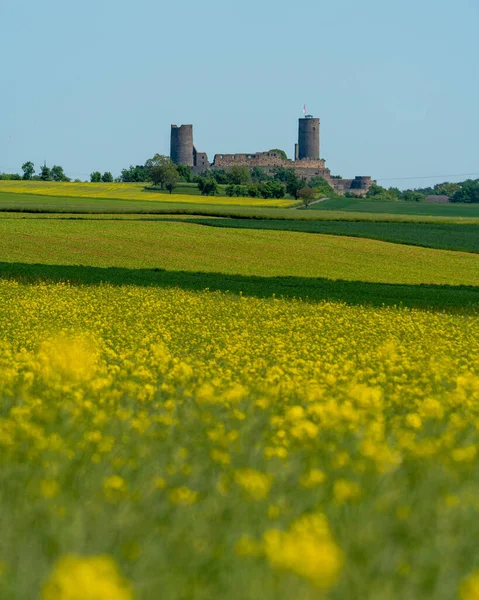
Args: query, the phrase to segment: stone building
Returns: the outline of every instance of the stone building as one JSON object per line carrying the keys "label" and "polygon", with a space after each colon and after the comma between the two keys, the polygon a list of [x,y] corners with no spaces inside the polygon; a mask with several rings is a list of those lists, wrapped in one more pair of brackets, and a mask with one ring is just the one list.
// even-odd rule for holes
{"label": "stone building", "polygon": [[357,176],[353,179],[344,179],[331,175],[330,169],[326,168],[324,160],[320,158],[320,119],[308,115],[299,119],[298,134],[298,141],[295,145],[294,152],[294,160],[285,159],[277,152],[262,152],[234,154],[216,154],[212,163],[208,161],[207,154],[196,150],[193,141],[193,125],[171,125],[171,141],[170,154],[172,161],[176,164],[184,164],[192,167],[196,173],[201,173],[211,170],[227,170],[235,166],[246,166],[251,170],[257,167],[263,168],[268,173],[277,167],[292,168],[298,176],[309,180],[314,177],[323,177],[338,194],[352,193],[359,196],[364,196],[374,182],[370,176]]}

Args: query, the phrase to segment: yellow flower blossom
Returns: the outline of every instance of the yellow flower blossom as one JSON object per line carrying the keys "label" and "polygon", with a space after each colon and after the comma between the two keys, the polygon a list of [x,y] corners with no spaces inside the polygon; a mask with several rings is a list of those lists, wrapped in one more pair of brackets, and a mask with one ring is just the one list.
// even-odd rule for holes
{"label": "yellow flower blossom", "polygon": [[169,500],[174,504],[182,506],[187,506],[193,504],[197,501],[198,497],[198,492],[192,490],[185,486],[182,486],[177,488],[172,489],[168,495]]}
{"label": "yellow flower blossom", "polygon": [[460,587],[460,600],[479,600],[479,571],[476,571],[467,577],[462,583]]}
{"label": "yellow flower blossom", "polygon": [[235,480],[238,485],[245,490],[245,491],[253,500],[262,500],[268,495],[272,482],[272,476],[252,469],[240,469],[235,472]]}
{"label": "yellow flower blossom", "polygon": [[313,488],[322,483],[326,480],[326,474],[319,469],[311,469],[309,472],[301,476],[300,481],[301,485],[306,488]]}
{"label": "yellow flower blossom", "polygon": [[112,475],[104,480],[103,486],[105,495],[108,500],[112,502],[118,501],[124,497],[127,492],[128,488],[127,481],[126,483],[125,479],[118,475]]}
{"label": "yellow flower blossom", "polygon": [[[427,569],[421,557],[437,557],[437,531],[445,531],[459,559],[447,565],[447,580],[456,586],[468,565],[479,563],[470,541],[477,534],[474,517],[479,507],[476,471],[479,445],[479,315],[466,308],[457,312],[351,305],[338,302],[263,298],[212,291],[193,291],[149,285],[86,285],[1,279],[0,284],[0,461],[3,474],[0,507],[3,515],[0,536],[7,543],[9,567],[0,580],[0,597],[39,596],[44,567],[56,551],[116,551],[131,569],[144,597],[190,593],[184,582],[199,582],[198,594],[213,600],[237,596],[236,582],[246,574],[252,580],[249,593],[261,588],[265,597],[287,597],[295,582],[289,577],[269,574],[270,567],[298,575],[323,590],[335,584],[343,561],[341,590],[365,590],[377,598],[386,589],[401,597],[420,597],[424,589],[439,589],[444,565],[431,563]],[[108,599],[93,559],[78,557],[46,580],[45,589],[53,594],[52,576],[88,599],[81,577],[98,580],[96,587]],[[116,581],[112,598],[131,599],[131,587],[125,594],[110,570],[108,581]],[[305,515],[321,506],[337,536],[334,540],[323,516]],[[473,598],[474,574],[461,589]],[[118,276],[98,268],[91,277]],[[362,540],[365,549],[359,559],[355,540]],[[385,563],[378,571],[375,561],[380,554]],[[85,216],[84,231],[91,227],[91,216]]]}
{"label": "yellow flower blossom", "polygon": [[129,583],[121,576],[115,563],[111,557],[105,555],[88,557],[73,555],[61,557],[43,587],[40,600],[134,600],[133,592]]}
{"label": "yellow flower blossom", "polygon": [[344,479],[340,479],[335,481],[333,487],[333,491],[335,500],[340,504],[350,501],[357,500],[361,494],[361,490],[359,486],[356,482],[352,482]]}
{"label": "yellow flower blossom", "polygon": [[319,589],[328,589],[334,585],[339,574],[343,560],[343,554],[334,541],[325,518],[321,513],[303,517],[292,524],[289,530],[283,531],[273,529],[266,532],[263,539],[265,554],[273,568],[291,571],[307,580]]}

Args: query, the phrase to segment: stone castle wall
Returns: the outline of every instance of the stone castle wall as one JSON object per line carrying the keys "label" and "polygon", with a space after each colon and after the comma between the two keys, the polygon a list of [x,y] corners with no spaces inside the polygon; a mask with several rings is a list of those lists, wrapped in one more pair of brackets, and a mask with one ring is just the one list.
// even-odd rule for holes
{"label": "stone castle wall", "polygon": [[325,160],[315,160],[293,161],[284,158],[279,154],[275,152],[259,152],[251,154],[219,154],[215,155],[213,164],[210,166],[214,169],[226,169],[235,166],[245,166],[249,168],[260,167],[266,168],[281,167],[290,168],[321,169],[325,168]]}
{"label": "stone castle wall", "polygon": [[328,179],[328,183],[332,186],[336,193],[343,195],[347,192],[353,193],[359,196],[365,196],[374,182],[370,176],[357,176],[353,179],[344,179],[334,178]]}
{"label": "stone castle wall", "polygon": [[208,160],[207,154],[203,152],[198,152],[193,145],[193,158],[194,168],[197,173],[202,173],[210,168],[210,164]]}

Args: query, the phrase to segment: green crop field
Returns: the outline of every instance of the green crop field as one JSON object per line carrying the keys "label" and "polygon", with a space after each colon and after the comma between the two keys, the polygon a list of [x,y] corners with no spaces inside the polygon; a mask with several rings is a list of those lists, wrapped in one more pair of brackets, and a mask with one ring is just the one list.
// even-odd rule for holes
{"label": "green crop field", "polygon": [[373,199],[366,199],[342,198],[340,199],[332,199],[312,205],[307,210],[323,211],[338,210],[359,213],[384,213],[408,215],[423,215],[436,216],[479,217],[479,204],[469,204],[447,203],[449,204],[418,202],[394,201],[376,201]]}
{"label": "green crop field", "polygon": [[352,280],[387,283],[416,284],[426,283],[460,285],[479,285],[479,255],[407,246],[370,240],[317,234],[311,235],[286,231],[277,231],[213,228],[191,223],[134,221],[16,219],[0,221],[0,252],[7,262],[17,262],[71,265],[77,264],[99,267],[152,268],[258,276],[262,277],[291,276]]}
{"label": "green crop field", "polygon": [[244,205],[236,204],[237,198],[205,197],[196,197],[196,202],[192,202],[195,197],[166,196],[168,201],[156,200],[152,201],[111,198],[105,197],[100,198],[37,194],[13,193],[0,190],[0,212],[36,213],[49,214],[54,213],[97,214],[181,214],[258,219],[281,219],[305,221],[339,220],[344,221],[403,222],[473,224],[479,224],[479,216],[457,216],[453,214],[446,216],[440,216],[416,214],[394,214],[386,212],[356,212],[337,210],[299,210],[293,207],[285,208],[263,203],[268,201],[250,199]]}
{"label": "green crop field", "polygon": [[403,244],[479,253],[479,228],[477,224],[401,222],[343,221],[310,220],[284,219],[280,220],[268,219],[250,219],[183,217],[192,222],[217,227],[293,231],[311,233],[316,233],[367,238]]}
{"label": "green crop field", "polygon": [[[43,194],[25,194],[0,191],[0,212],[51,213],[103,213],[111,214],[116,213],[171,214],[169,213],[232,215],[262,215],[277,214],[281,209],[276,207],[274,203],[281,202],[287,205],[293,204],[289,201],[248,200],[242,203],[243,199],[222,197],[172,196],[162,194],[157,198],[148,196],[140,196],[145,199],[136,199],[105,197],[47,195]],[[291,215],[292,211],[283,209],[279,214]]]}
{"label": "green crop field", "polygon": [[479,255],[415,247],[357,238],[276,230],[253,230],[233,228],[215,228],[189,222],[132,220],[126,219],[66,219],[16,218],[0,219],[0,252],[3,259],[0,271],[3,275],[68,279],[90,282],[109,281],[116,284],[128,283],[183,286],[188,289],[220,289],[262,296],[280,295],[317,299],[323,298],[377,304],[403,304],[413,306],[476,306],[479,300]]}
{"label": "green crop field", "polygon": [[[186,184],[178,188],[176,194],[170,194],[157,189],[153,189],[144,184],[134,183],[73,183],[26,181],[8,181],[0,180],[0,192],[10,194],[10,201],[15,201],[15,195],[24,195],[47,196],[53,199],[58,196],[59,200],[70,197],[86,199],[90,198],[103,199],[139,201],[149,203],[180,204],[184,203],[197,205],[205,203],[205,198],[196,193],[197,189],[191,185]],[[214,205],[289,207],[298,203],[288,199],[266,199],[240,198],[231,198],[224,196],[207,197],[207,203]]]}

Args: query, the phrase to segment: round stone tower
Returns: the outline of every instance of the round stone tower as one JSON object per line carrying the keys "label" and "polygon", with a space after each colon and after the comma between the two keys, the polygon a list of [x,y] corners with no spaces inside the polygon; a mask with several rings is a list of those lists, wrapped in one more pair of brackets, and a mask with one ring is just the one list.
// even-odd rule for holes
{"label": "round stone tower", "polygon": [[369,189],[373,183],[372,178],[369,176],[356,176],[351,185],[351,189],[354,189],[369,190]]}
{"label": "round stone tower", "polygon": [[194,165],[193,148],[193,125],[182,125],[179,127],[176,125],[171,125],[171,135],[170,156],[172,161],[176,164],[183,164],[193,167]]}
{"label": "round stone tower", "polygon": [[298,156],[299,160],[320,160],[320,119],[307,116],[307,117],[299,119],[299,134],[298,139],[299,147]]}

